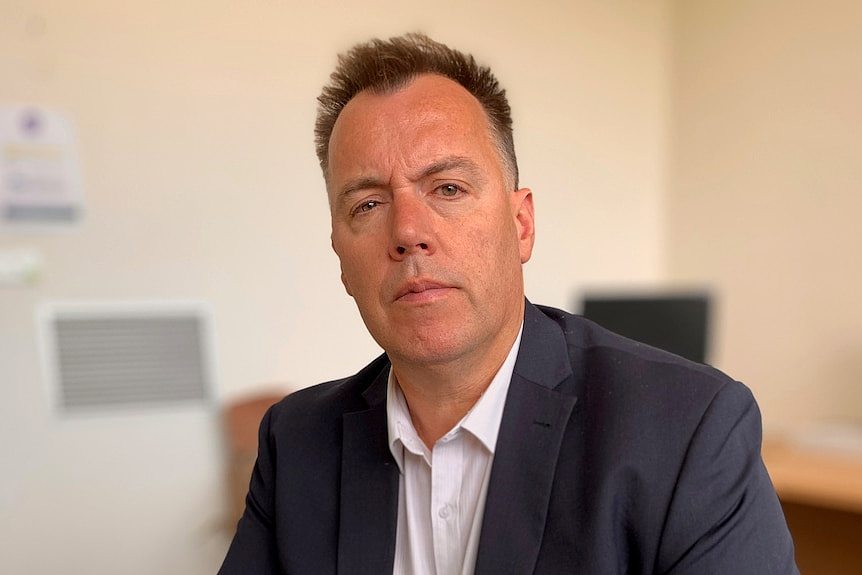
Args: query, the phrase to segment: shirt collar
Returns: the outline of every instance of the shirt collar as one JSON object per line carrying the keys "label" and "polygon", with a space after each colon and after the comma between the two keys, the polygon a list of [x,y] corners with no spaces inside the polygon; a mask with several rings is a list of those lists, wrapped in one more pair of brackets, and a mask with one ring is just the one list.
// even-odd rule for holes
{"label": "shirt collar", "polygon": [[390,367],[387,386],[387,398],[386,402],[388,434],[390,450],[402,475],[404,471],[403,462],[404,457],[403,449],[407,449],[413,453],[422,456],[428,461],[427,448],[419,437],[414,426],[403,394]]}
{"label": "shirt collar", "polygon": [[[506,358],[486,390],[470,410],[447,436],[460,427],[474,435],[490,453],[494,454],[505,402],[520,346],[523,329],[523,321],[519,332]],[[429,452],[415,430],[405,399],[390,368],[387,385],[387,399],[386,403],[388,435],[390,451],[403,474],[403,447],[429,460]]]}
{"label": "shirt collar", "polygon": [[459,425],[479,439],[490,453],[494,454],[503,412],[520,345],[523,327],[523,322],[521,328],[504,362],[481,397],[461,421]]}

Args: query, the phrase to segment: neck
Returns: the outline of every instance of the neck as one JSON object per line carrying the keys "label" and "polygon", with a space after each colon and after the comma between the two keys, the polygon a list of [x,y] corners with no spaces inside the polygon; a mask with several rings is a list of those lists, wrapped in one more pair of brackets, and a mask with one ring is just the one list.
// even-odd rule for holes
{"label": "neck", "polygon": [[519,323],[512,334],[500,339],[502,344],[491,350],[486,350],[472,358],[464,358],[443,364],[419,365],[391,358],[393,372],[407,403],[413,424],[419,436],[425,444],[430,449],[465,416],[486,390],[508,355],[521,327]]}

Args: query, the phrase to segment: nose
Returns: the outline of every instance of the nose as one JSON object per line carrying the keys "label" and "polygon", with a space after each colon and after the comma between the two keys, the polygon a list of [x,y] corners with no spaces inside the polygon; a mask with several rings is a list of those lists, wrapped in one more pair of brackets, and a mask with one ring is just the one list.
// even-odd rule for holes
{"label": "nose", "polygon": [[391,236],[389,252],[394,260],[399,261],[409,256],[421,254],[430,255],[435,251],[435,243],[433,239],[433,216],[428,206],[412,193],[408,193],[400,195],[396,194],[389,212]]}

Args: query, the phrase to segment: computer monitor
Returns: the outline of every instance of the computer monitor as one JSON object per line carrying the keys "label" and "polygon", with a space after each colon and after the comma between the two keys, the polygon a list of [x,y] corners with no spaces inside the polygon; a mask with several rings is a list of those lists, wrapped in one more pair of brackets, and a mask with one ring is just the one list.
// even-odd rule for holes
{"label": "computer monitor", "polygon": [[583,316],[614,332],[624,336],[673,353],[697,362],[704,363],[708,362],[709,316],[710,301],[707,294],[691,294],[603,295],[593,292],[582,299],[581,312]]}

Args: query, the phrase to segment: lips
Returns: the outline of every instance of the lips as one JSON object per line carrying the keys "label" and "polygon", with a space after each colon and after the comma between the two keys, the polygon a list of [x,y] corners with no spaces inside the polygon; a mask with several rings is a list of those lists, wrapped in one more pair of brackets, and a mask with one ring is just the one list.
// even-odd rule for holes
{"label": "lips", "polygon": [[395,301],[429,301],[435,299],[439,296],[444,295],[447,290],[454,288],[451,285],[434,280],[422,279],[414,279],[404,283],[396,292]]}

